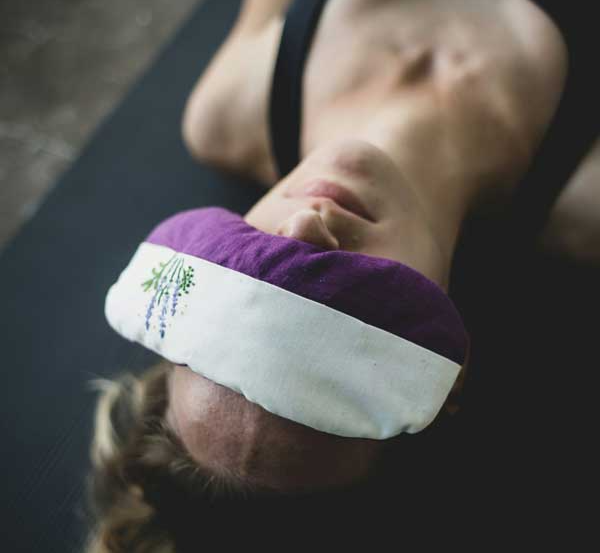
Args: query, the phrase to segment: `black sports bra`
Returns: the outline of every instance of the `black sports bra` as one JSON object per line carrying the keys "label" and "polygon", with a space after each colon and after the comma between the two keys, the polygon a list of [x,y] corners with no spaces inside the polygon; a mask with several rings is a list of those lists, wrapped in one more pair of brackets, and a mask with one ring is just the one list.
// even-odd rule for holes
{"label": "black sports bra", "polygon": [[[559,0],[537,0],[537,4],[549,14],[559,27],[567,44],[569,55],[569,73],[561,101],[551,124],[527,173],[515,194],[510,208],[513,226],[531,235],[541,231],[554,202],[598,136],[600,129],[600,90],[593,73],[595,65],[594,46],[598,44],[596,36],[600,31],[594,28],[594,19],[590,13],[590,7]],[[303,70],[317,24],[326,0],[293,0],[287,11],[274,71],[270,99],[269,124],[273,154],[281,179],[300,163],[300,143]]]}

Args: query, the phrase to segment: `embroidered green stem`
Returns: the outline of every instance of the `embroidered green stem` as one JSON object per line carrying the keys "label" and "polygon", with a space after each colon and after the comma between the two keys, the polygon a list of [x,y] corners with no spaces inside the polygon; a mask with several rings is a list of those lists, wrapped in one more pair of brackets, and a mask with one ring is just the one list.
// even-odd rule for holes
{"label": "embroidered green stem", "polygon": [[157,289],[163,274],[166,269],[172,262],[176,258],[177,254],[174,254],[167,262],[163,263],[159,263],[159,270],[152,268],[153,277],[146,281],[142,284],[145,292],[152,288]]}

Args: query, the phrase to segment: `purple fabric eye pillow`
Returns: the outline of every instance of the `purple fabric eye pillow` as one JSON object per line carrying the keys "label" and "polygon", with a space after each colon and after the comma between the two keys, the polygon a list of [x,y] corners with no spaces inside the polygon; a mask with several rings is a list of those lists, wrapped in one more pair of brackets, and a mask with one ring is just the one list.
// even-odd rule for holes
{"label": "purple fabric eye pillow", "polygon": [[279,287],[327,306],[422,346],[462,365],[465,361],[468,339],[461,317],[451,300],[439,286],[418,272],[395,261],[339,250],[328,251],[298,240],[267,234],[247,224],[240,215],[220,207],[208,207],[182,212],[164,221],[153,230],[145,241],[204,259]]}
{"label": "purple fabric eye pillow", "polygon": [[122,335],[239,392],[271,412],[325,432],[345,436],[382,439],[404,432],[417,432],[429,424],[440,409],[466,357],[469,338],[457,309],[442,289],[420,273],[398,262],[352,252],[326,250],[298,240],[267,234],[247,224],[240,215],[220,207],[207,207],[181,212],[160,223],[144,241],[107,296],[106,315],[111,325]]}

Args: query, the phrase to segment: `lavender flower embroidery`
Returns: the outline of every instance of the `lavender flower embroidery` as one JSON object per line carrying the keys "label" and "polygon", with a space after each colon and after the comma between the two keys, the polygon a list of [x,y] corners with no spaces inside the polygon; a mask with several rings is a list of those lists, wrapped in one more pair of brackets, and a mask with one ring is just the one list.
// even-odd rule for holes
{"label": "lavender flower embroidery", "polygon": [[171,312],[171,316],[174,316],[176,313],[177,306],[180,293],[181,286],[179,282],[177,282],[173,295],[172,300]]}
{"label": "lavender flower embroidery", "polygon": [[165,333],[166,329],[166,322],[167,308],[169,297],[168,290],[164,296],[164,303],[161,311],[159,317],[159,323],[160,321],[159,330],[161,338],[164,338]]}
{"label": "lavender flower embroidery", "polygon": [[153,310],[156,302],[156,298],[158,294],[158,288],[157,290],[153,295],[147,309],[145,320],[145,327],[147,331],[150,329],[150,321],[152,317]]}
{"label": "lavender flower embroidery", "polygon": [[145,292],[153,292],[146,311],[145,320],[145,327],[148,332],[156,309],[158,312],[158,328],[161,339],[165,337],[167,326],[167,317],[169,313],[169,302],[171,318],[176,315],[182,294],[189,294],[191,287],[195,286],[194,277],[194,269],[190,266],[184,267],[184,258],[175,254],[167,261],[160,262],[158,268],[152,268],[152,277],[141,284]]}

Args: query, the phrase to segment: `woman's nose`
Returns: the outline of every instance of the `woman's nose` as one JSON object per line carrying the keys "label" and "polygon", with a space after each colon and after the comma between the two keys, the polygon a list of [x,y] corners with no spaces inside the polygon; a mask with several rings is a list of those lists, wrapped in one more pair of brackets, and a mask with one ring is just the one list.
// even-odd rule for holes
{"label": "woman's nose", "polygon": [[319,212],[308,208],[296,212],[281,223],[277,230],[277,234],[307,242],[326,249],[339,249],[339,242],[325,224]]}

